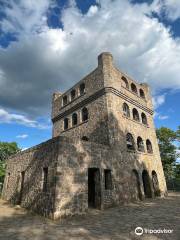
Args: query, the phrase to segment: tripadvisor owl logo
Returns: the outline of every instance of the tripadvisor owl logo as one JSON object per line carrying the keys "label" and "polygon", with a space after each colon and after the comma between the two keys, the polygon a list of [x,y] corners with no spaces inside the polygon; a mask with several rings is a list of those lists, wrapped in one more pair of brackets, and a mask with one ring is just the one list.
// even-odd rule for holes
{"label": "tripadvisor owl logo", "polygon": [[143,228],[141,227],[136,227],[135,230],[135,234],[140,236],[141,235],[143,234]]}

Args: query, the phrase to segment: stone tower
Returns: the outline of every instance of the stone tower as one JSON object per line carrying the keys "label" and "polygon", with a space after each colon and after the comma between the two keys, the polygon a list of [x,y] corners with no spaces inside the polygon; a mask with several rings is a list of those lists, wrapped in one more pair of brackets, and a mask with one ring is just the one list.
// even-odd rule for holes
{"label": "stone tower", "polygon": [[[148,169],[150,173],[156,175],[157,170],[160,175],[159,183],[166,192],[166,185],[164,177],[153,119],[153,109],[150,89],[147,83],[138,83],[122,72],[114,65],[112,53],[104,52],[98,56],[98,65],[96,69],[63,94],[57,93],[53,96],[52,111],[53,133],[53,138],[60,135],[102,144],[110,146],[115,153],[116,157],[127,165],[126,169],[135,167],[135,161],[138,168]],[[147,171],[144,169],[144,178],[146,178]],[[84,117],[84,109],[87,116]]]}
{"label": "stone tower", "polygon": [[147,197],[164,196],[167,191],[156,135],[153,119],[153,110],[149,86],[145,83],[139,84],[115,67],[111,53],[101,53],[98,58],[98,67],[63,94],[59,92],[54,93],[52,103],[52,112],[53,134],[52,138],[46,142],[10,157],[7,161],[6,177],[3,189],[3,198],[15,203],[19,204],[43,215],[53,218],[63,217],[62,216],[82,213],[87,211],[89,207],[95,207],[101,209],[133,200],[142,200]]}

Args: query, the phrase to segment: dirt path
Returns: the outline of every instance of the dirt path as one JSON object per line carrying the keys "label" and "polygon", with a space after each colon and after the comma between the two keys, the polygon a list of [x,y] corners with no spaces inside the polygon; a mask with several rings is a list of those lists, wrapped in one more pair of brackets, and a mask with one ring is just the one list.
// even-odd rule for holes
{"label": "dirt path", "polygon": [[[61,221],[52,221],[36,215],[33,215],[20,208],[11,206],[0,199],[0,240],[85,240],[117,240],[115,239],[126,240],[140,239],[145,240],[180,240],[180,193],[170,193],[166,199],[161,199],[147,200],[143,202],[109,209],[104,211],[99,211],[91,210],[88,215],[84,216],[74,217],[68,220]],[[134,231],[136,227],[140,227],[150,229],[166,229],[173,230],[173,233],[159,234],[160,233],[152,234],[144,234],[140,236],[135,235]]]}

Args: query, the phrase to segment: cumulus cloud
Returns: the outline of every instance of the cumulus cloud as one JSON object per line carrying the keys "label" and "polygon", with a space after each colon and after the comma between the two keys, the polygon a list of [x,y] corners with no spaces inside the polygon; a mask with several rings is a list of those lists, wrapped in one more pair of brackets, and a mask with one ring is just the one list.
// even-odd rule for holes
{"label": "cumulus cloud", "polygon": [[157,0],[153,2],[156,2],[156,7],[155,11],[160,15],[165,15],[165,17],[172,21],[174,21],[180,18],[180,1],[176,0]]}
{"label": "cumulus cloud", "polygon": [[[105,0],[101,0],[101,6],[91,6],[86,14],[82,14],[75,4],[72,4],[61,12],[61,20],[63,28],[51,29],[47,24],[46,13],[51,5],[51,1],[45,0],[40,1],[20,1],[20,5],[13,1],[13,8],[4,7],[7,17],[0,22],[4,31],[19,32],[18,41],[10,44],[7,49],[0,48],[0,99],[1,105],[8,109],[12,109],[29,114],[30,117],[35,116],[45,115],[50,112],[50,98],[52,93],[58,90],[63,91],[78,81],[85,75],[89,73],[97,64],[97,55],[103,51],[110,51],[114,56],[114,60],[117,66],[132,76],[136,80],[142,82],[148,82],[153,89],[153,93],[163,89],[180,89],[179,71],[180,67],[180,40],[172,37],[170,31],[161,23],[157,19],[150,17],[152,12],[155,8],[154,5],[142,4],[133,4],[126,0],[117,1]],[[23,22],[26,16],[30,18],[30,23],[24,24]],[[34,7],[34,2],[41,7]],[[26,4],[25,11],[21,4]]]}
{"label": "cumulus cloud", "polygon": [[18,138],[23,139],[28,138],[28,134],[20,134],[22,135],[17,135],[16,138]]}
{"label": "cumulus cloud", "polygon": [[30,127],[42,129],[46,129],[50,127],[47,125],[41,124],[37,121],[33,120],[27,118],[26,116],[14,113],[11,113],[1,108],[0,109],[0,123],[15,123]]}
{"label": "cumulus cloud", "polygon": [[165,102],[165,94],[161,94],[163,95],[159,95],[155,96],[152,98],[154,109],[156,109],[160,106]]}
{"label": "cumulus cloud", "polygon": [[19,34],[21,33],[26,34],[31,34],[35,32],[40,31],[46,27],[47,17],[47,12],[50,7],[53,4],[52,0],[37,0],[39,1],[33,0],[17,0],[19,1],[11,0],[1,0],[1,5],[3,9],[4,10],[1,10],[5,16],[1,21],[0,25],[3,31],[8,33],[11,32]]}

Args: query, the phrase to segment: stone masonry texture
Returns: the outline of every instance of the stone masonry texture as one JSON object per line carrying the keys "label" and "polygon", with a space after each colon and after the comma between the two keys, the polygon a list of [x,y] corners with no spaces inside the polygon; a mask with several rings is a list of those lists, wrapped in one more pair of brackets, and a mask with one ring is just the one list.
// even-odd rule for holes
{"label": "stone masonry texture", "polygon": [[[2,195],[4,199],[47,217],[54,219],[61,218],[67,216],[83,214],[91,207],[102,209],[126,203],[132,201],[141,201],[145,198],[163,197],[167,194],[167,190],[157,141],[153,119],[153,110],[150,89],[146,83],[139,84],[116,68],[113,62],[113,56],[109,53],[101,53],[98,58],[98,64],[97,68],[65,93],[57,92],[53,94],[52,103],[52,120],[53,126],[52,139],[24,151],[18,153],[7,160],[7,164],[6,175]],[[125,103],[128,106],[128,110],[124,112],[123,107]],[[134,115],[134,111],[138,112],[139,119]],[[145,115],[146,121],[144,122],[141,117]],[[83,115],[84,108],[87,115]],[[131,135],[131,140],[126,136]],[[151,143],[149,148],[148,141]],[[64,124],[67,120],[68,124]]]}

